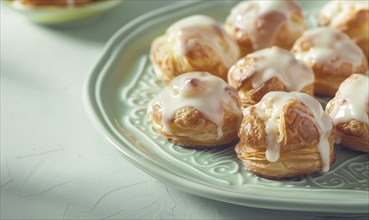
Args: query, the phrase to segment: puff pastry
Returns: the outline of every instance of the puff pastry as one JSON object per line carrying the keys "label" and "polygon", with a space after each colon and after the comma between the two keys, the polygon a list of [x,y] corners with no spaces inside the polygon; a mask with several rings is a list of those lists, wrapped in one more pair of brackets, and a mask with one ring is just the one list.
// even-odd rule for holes
{"label": "puff pastry", "polygon": [[342,144],[343,146],[353,150],[369,153],[369,76],[358,74],[353,74],[341,84],[335,96],[327,105],[326,110],[333,120],[336,128],[336,142]]}
{"label": "puff pastry", "polygon": [[237,133],[242,119],[242,113],[240,101],[237,92],[222,79],[206,72],[190,72],[176,77],[149,103],[147,113],[149,121],[155,130],[174,144],[186,147],[201,148],[212,148],[231,145],[235,143],[238,139]]}
{"label": "puff pastry", "polygon": [[295,41],[305,30],[306,26],[302,10],[300,6],[295,1],[291,0],[266,1],[245,1],[240,3],[233,8],[226,20],[225,27],[226,31],[238,42],[243,56],[254,51],[269,47],[275,45],[289,50]]}
{"label": "puff pastry", "polygon": [[168,82],[176,76],[187,72],[196,71],[205,71],[213,74],[225,80],[227,79],[227,73],[229,68],[240,56],[240,52],[237,43],[224,31],[223,27],[210,17],[199,15],[194,15],[178,21],[170,26],[164,35],[157,38],[152,42],[150,56],[154,67],[154,71],[163,81]]}
{"label": "puff pastry", "polygon": [[314,92],[316,94],[326,96],[334,96],[341,82],[343,81],[353,73],[358,73],[365,74],[368,69],[368,62],[363,52],[347,35],[334,29],[324,27],[307,30],[295,43],[291,51],[296,57],[298,59],[302,60],[312,68],[315,75]]}
{"label": "puff pastry", "polygon": [[15,3],[24,5],[28,7],[70,7],[79,6],[87,4],[98,1],[102,1],[100,0],[7,0],[7,1]]}
{"label": "puff pastry", "polygon": [[348,1],[336,0],[332,0],[327,3],[322,9],[319,14],[317,20],[318,25],[331,27],[343,32],[349,36],[363,51],[368,59],[369,57],[369,5],[367,0],[352,0]]}
{"label": "puff pastry", "polygon": [[255,104],[260,101],[265,94],[271,91],[297,91],[306,93],[312,96],[313,92],[314,74],[311,69],[303,62],[297,59],[287,50],[274,46],[274,47],[263,49],[249,54],[241,59],[231,67],[228,73],[228,83],[234,88],[238,90],[242,104],[244,107]]}
{"label": "puff pastry", "polygon": [[240,141],[236,146],[236,152],[238,157],[249,170],[257,175],[268,178],[275,179],[285,178],[322,171],[327,173],[331,164],[335,161],[334,140],[334,129],[333,124],[328,114],[324,112],[319,102],[307,94],[295,92],[278,92],[267,93],[260,102],[255,105],[248,107],[244,110],[244,115],[239,134]]}

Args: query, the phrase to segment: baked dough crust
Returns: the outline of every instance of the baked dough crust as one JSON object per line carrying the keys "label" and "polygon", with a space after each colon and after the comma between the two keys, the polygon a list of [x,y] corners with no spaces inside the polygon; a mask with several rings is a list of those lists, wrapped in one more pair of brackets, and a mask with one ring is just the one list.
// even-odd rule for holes
{"label": "baked dough crust", "polygon": [[[265,2],[252,1],[248,2],[242,2],[233,8],[225,23],[225,29],[237,42],[241,50],[241,55],[244,56],[255,51],[272,46],[278,46],[289,50],[293,44],[306,28],[306,26],[302,10],[298,4],[294,1],[283,1],[271,3],[272,4],[280,4],[279,8],[265,12],[265,13],[258,14],[258,8],[262,8]],[[235,24],[241,16],[247,16],[247,21],[252,24],[244,24],[240,26],[247,26],[242,28]],[[280,11],[283,7],[289,14]]]}
{"label": "baked dough crust", "polygon": [[[228,76],[228,83],[238,91],[242,105],[245,107],[255,104],[260,101],[265,94],[272,91],[285,91],[287,92],[297,90],[312,96],[314,92],[314,74],[310,68],[303,62],[295,59],[295,58],[289,51],[276,47],[271,47],[250,54],[242,58],[229,69]],[[254,78],[264,78],[264,74],[271,78],[262,81],[263,83],[259,86],[253,86],[253,81],[259,81]],[[271,58],[277,60],[277,62],[270,62]],[[285,81],[281,80],[279,77],[283,77]],[[286,84],[290,84],[290,88],[286,85]]]}
{"label": "baked dough crust", "polygon": [[[331,40],[326,42],[330,44],[330,42],[335,40],[343,42],[350,48],[344,51],[340,48],[341,51],[335,52],[335,48],[333,48],[332,53],[328,59],[328,61],[317,58],[313,61],[307,63],[312,69],[315,75],[314,89],[314,93],[318,95],[327,96],[333,97],[338,89],[340,84],[353,73],[365,74],[368,69],[368,62],[366,57],[359,48],[355,49],[356,45],[353,43],[352,44],[346,41],[351,41],[346,35],[337,31],[329,33],[332,35]],[[311,49],[317,46],[312,41],[317,38],[310,36],[306,36],[303,34],[295,43],[291,50],[292,53],[298,56],[313,50]],[[350,60],[345,59],[344,55],[346,57],[350,51],[360,51],[354,56],[356,57],[355,61],[357,64],[352,63]],[[331,45],[325,45],[327,48],[333,46]],[[321,35],[326,34],[322,32]],[[327,29],[323,31],[327,32]],[[344,53],[346,54],[339,54]]]}
{"label": "baked dough crust", "polygon": [[[240,88],[238,88],[239,95],[241,100],[242,106],[246,107],[257,103],[261,100],[263,96],[269,92],[274,91],[289,91],[283,82],[282,82],[276,77],[272,77],[267,81],[260,87],[256,88],[252,88],[251,81],[244,82]],[[314,89],[314,85],[312,84],[307,86],[306,86],[299,92],[305,93],[309,95],[313,95]]]}
{"label": "baked dough crust", "polygon": [[177,76],[148,104],[147,117],[153,128],[169,141],[180,146],[195,148],[213,148],[233,145],[239,140],[237,135],[242,118],[242,111],[239,97],[236,91],[220,78],[205,72],[193,72]]}
{"label": "baked dough crust", "polygon": [[344,123],[340,123],[336,125],[336,129],[339,134],[340,140],[341,140],[341,144],[345,147],[353,150],[358,151],[369,153],[369,127],[366,123],[355,120],[351,120],[348,122]]}
{"label": "baked dough crust", "polygon": [[[363,1],[360,3],[366,4],[366,8],[358,7],[354,5],[358,3],[354,1],[348,2],[353,5],[341,5],[348,3],[337,1],[330,1],[326,6],[326,8],[323,8],[318,17],[317,20],[319,26],[328,26],[336,29],[348,35],[362,50],[369,60],[369,7],[367,2]],[[332,10],[336,10],[338,14],[332,14]],[[345,7],[350,9],[348,10],[343,10]],[[325,11],[329,11],[329,14],[324,13]]]}
{"label": "baked dough crust", "polygon": [[[228,70],[233,63],[240,57],[240,51],[237,44],[225,31],[220,25],[210,18],[204,16],[196,15],[181,20],[169,27],[164,35],[158,37],[152,42],[151,47],[150,57],[153,63],[155,72],[164,82],[168,82],[175,77],[181,74],[194,71],[203,71],[211,73],[221,78],[226,81]],[[187,20],[190,26],[181,27],[178,23],[184,24]],[[194,22],[196,19],[204,22]]]}
{"label": "baked dough crust", "polygon": [[[236,147],[236,152],[238,157],[249,170],[256,175],[272,179],[290,178],[294,176],[308,174],[321,171],[323,166],[321,157],[317,147],[319,140],[319,132],[315,122],[310,120],[313,115],[306,106],[298,101],[294,100],[285,104],[281,114],[279,131],[280,155],[278,160],[274,162],[270,162],[266,157],[267,133],[266,135],[264,121],[258,115],[254,106],[249,107],[249,114],[244,116],[239,133],[240,140]],[[334,140],[334,130],[333,128],[328,140],[330,149],[329,148],[330,165],[335,161]]]}
{"label": "baked dough crust", "polygon": [[208,119],[198,110],[192,107],[186,107],[178,110],[170,122],[170,130],[169,132],[164,129],[161,118],[162,116],[161,107],[159,103],[153,107],[154,110],[152,115],[153,119],[151,123],[156,131],[157,131],[170,142],[180,146],[194,148],[216,148],[234,145],[239,140],[237,135],[241,120],[237,114],[236,116],[233,112],[225,111],[224,118],[224,124],[222,128],[223,136],[218,139],[218,129],[217,125]]}
{"label": "baked dough crust", "polygon": [[[368,123],[351,118],[337,122],[335,125],[337,136],[337,138],[341,145],[347,148],[352,150],[364,152],[369,153],[369,127]],[[327,104],[326,108],[326,112],[331,115],[334,111],[338,109],[344,105],[346,101],[341,102],[339,99],[340,93],[345,91],[339,90],[334,98]],[[362,109],[364,115],[366,115],[369,119],[369,102],[367,99],[366,105],[366,109]],[[355,75],[352,76],[345,80],[345,82],[349,82],[356,79]],[[354,95],[363,96],[366,94],[351,94]],[[352,109],[353,112],[357,111],[356,109]]]}

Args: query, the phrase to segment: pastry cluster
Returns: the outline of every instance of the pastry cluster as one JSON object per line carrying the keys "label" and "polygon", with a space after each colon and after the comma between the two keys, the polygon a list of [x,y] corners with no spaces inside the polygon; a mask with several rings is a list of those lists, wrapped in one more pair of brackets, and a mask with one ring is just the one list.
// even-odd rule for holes
{"label": "pastry cluster", "polygon": [[[164,34],[153,40],[150,55],[154,72],[167,86],[148,104],[147,117],[149,122],[155,130],[171,142],[177,145],[194,148],[209,148],[234,146],[237,157],[250,171],[260,176],[273,179],[288,178],[318,172],[327,172],[336,159],[334,146],[335,141],[350,149],[369,153],[369,96],[368,68],[368,61],[365,50],[360,43],[365,34],[360,34],[361,29],[348,22],[342,24],[345,19],[352,21],[346,13],[353,17],[360,13],[361,22],[368,22],[368,16],[364,16],[368,9],[359,2],[354,4],[332,1],[323,7],[318,17],[319,27],[307,29],[301,7],[293,0],[281,1],[245,1],[236,5],[225,19],[223,26],[212,18],[202,15],[194,15],[178,21],[171,25]],[[325,110],[313,95],[334,97],[327,106]],[[346,33],[341,26],[355,26]],[[333,12],[328,9],[338,7]]]}
{"label": "pastry cluster", "polygon": [[99,1],[102,1],[100,0],[7,0],[18,4],[23,4],[24,6],[31,7],[71,7],[80,6],[91,3]]}

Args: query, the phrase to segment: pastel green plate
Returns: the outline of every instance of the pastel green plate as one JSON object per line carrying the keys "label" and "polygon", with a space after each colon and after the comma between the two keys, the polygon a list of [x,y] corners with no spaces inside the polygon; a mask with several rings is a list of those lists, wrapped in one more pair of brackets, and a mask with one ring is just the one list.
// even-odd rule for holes
{"label": "pastel green plate", "polygon": [[55,25],[62,24],[71,23],[83,20],[101,15],[111,10],[123,2],[123,0],[103,0],[99,1],[85,5],[76,7],[28,7],[15,1],[6,1],[7,5],[8,5],[14,10],[18,12],[28,18],[28,19],[37,23],[48,25]]}
{"label": "pastel green plate", "polygon": [[[100,133],[130,161],[138,167],[165,183],[179,189],[208,198],[241,205],[274,209],[312,212],[362,214],[368,213],[369,201],[369,161],[368,155],[346,150],[337,145],[337,161],[329,172],[323,175],[315,174],[287,180],[273,181],[255,176],[245,169],[236,156],[233,148],[210,150],[199,150],[182,148],[171,144],[152,130],[146,119],[146,110],[148,102],[160,91],[163,85],[156,77],[152,71],[152,66],[148,57],[151,41],[157,36],[163,33],[168,26],[181,18],[195,14],[203,14],[216,18],[219,22],[223,22],[229,11],[237,2],[231,1],[214,1],[196,2],[184,1],[146,14],[132,21],[118,31],[107,44],[101,58],[87,79],[84,89],[83,98],[86,109],[92,121]],[[300,1],[308,20],[323,3],[310,1]]]}

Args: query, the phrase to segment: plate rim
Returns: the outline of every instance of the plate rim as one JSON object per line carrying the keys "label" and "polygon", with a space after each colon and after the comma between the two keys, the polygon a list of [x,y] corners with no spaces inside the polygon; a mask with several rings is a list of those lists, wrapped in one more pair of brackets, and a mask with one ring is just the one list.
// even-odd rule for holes
{"label": "plate rim", "polygon": [[[82,101],[88,116],[94,126],[103,137],[120,152],[123,157],[140,169],[144,171],[148,174],[158,179],[162,182],[182,191],[220,201],[246,206],[260,208],[266,208],[280,210],[301,211],[331,213],[368,213],[368,205],[369,201],[332,201],[329,205],[326,200],[319,199],[313,200],[303,200],[299,198],[271,197],[249,192],[247,194],[228,191],[215,186],[209,186],[199,182],[195,182],[184,177],[177,175],[170,170],[158,164],[152,165],[152,161],[146,160],[139,160],[137,157],[127,146],[133,144],[122,138],[123,143],[119,141],[109,130],[111,130],[105,121],[100,119],[105,118],[100,108],[99,110],[96,87],[99,80],[99,74],[104,67],[106,62],[114,52],[114,46],[124,39],[126,33],[136,25],[146,20],[167,12],[174,11],[186,6],[191,7],[204,1],[186,1],[184,2],[179,2],[160,8],[156,9],[138,17],[120,28],[109,40],[106,44],[97,63],[89,74],[84,82],[82,94]],[[301,206],[305,206],[306,204],[310,205],[301,210]],[[328,189],[316,189],[319,191]]]}

